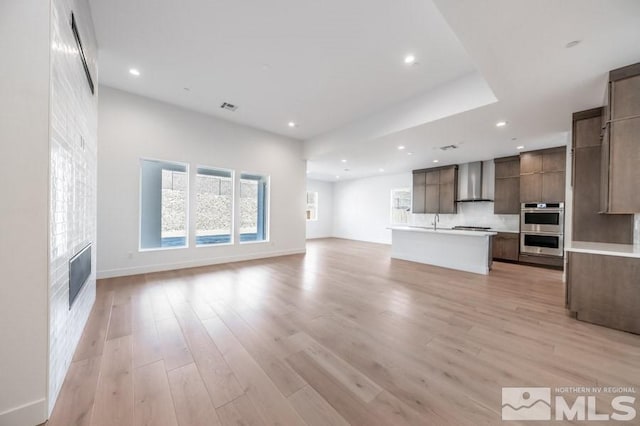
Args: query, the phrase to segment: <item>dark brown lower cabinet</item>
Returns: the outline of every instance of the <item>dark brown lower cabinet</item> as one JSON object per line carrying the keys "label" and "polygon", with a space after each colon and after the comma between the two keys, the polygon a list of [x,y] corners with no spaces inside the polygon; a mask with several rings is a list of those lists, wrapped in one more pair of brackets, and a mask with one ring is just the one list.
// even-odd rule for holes
{"label": "dark brown lower cabinet", "polygon": [[518,261],[519,257],[519,233],[499,233],[493,237],[492,249],[493,255],[493,259],[498,260]]}
{"label": "dark brown lower cabinet", "polygon": [[624,331],[640,334],[640,258],[572,252],[568,252],[567,291],[566,296],[567,306],[571,312],[575,313],[577,319]]}

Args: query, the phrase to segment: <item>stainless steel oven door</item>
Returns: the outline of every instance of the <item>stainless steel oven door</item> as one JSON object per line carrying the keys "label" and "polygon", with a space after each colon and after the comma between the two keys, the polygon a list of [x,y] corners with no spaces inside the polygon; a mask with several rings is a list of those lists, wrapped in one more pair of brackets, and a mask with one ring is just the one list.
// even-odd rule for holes
{"label": "stainless steel oven door", "polygon": [[523,253],[545,255],[563,257],[563,235],[545,233],[521,232],[520,250]]}
{"label": "stainless steel oven door", "polygon": [[522,209],[521,214],[521,232],[537,232],[563,234],[564,222],[564,209],[538,209],[533,208],[529,209]]}

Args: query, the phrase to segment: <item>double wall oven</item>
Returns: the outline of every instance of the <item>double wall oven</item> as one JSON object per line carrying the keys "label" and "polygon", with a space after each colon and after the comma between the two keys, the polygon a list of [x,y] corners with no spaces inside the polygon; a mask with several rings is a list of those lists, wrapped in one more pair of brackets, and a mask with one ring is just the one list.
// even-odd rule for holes
{"label": "double wall oven", "polygon": [[563,257],[564,237],[564,203],[524,203],[521,205],[520,244],[520,251],[527,254],[559,257]]}

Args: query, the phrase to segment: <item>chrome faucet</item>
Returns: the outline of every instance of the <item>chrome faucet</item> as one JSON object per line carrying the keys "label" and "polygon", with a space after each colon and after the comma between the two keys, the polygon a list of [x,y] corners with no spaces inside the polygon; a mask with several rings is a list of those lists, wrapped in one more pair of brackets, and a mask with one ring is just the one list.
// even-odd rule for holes
{"label": "chrome faucet", "polygon": [[434,231],[437,230],[437,224],[439,221],[439,215],[437,212],[434,217],[433,222],[432,221]]}

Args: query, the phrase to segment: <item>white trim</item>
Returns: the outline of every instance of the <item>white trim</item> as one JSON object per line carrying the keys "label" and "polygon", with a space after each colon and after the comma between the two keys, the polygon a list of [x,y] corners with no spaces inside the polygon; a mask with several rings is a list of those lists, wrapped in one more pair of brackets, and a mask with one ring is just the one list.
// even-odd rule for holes
{"label": "white trim", "polygon": [[[138,251],[140,253],[148,252],[163,251],[174,250],[185,249],[190,248],[186,245],[182,246],[171,246],[152,248],[139,248]],[[186,238],[185,236],[185,240],[188,240],[187,236]]]}
{"label": "white trim", "polygon": [[240,241],[239,244],[242,245],[247,245],[256,244],[267,243],[271,242],[267,239],[263,240],[247,241]]}
{"label": "white trim", "polygon": [[195,247],[197,248],[216,247],[233,246],[234,244],[234,242],[232,241],[228,243],[218,243],[200,244],[196,244]]}
{"label": "white trim", "polygon": [[155,264],[136,267],[107,270],[97,272],[97,279],[102,279],[156,272],[168,271],[173,270],[230,263],[259,259],[306,253],[306,248],[288,250],[240,255],[228,256],[209,259],[194,260],[167,264]]}
{"label": "white trim", "polygon": [[25,425],[38,425],[45,422],[48,418],[47,413],[46,398],[40,399],[0,413],[0,426]]}

